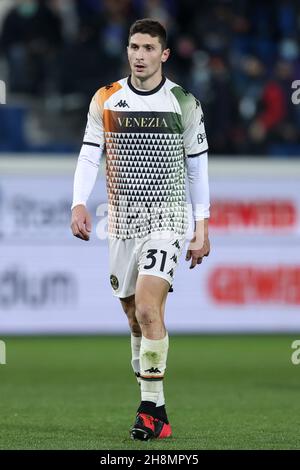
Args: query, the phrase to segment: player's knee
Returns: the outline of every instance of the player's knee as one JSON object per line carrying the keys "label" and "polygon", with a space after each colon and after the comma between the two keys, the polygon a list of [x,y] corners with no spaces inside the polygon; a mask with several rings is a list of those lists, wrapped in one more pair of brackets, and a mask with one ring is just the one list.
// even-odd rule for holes
{"label": "player's knee", "polygon": [[149,325],[159,320],[160,320],[160,308],[155,305],[153,305],[146,303],[140,303],[136,305],[136,316],[138,321],[140,325]]}

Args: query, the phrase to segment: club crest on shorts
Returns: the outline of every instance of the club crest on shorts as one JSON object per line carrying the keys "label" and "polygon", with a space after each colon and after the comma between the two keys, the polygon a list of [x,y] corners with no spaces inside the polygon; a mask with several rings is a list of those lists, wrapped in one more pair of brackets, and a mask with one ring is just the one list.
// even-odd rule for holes
{"label": "club crest on shorts", "polygon": [[115,275],[111,275],[110,277],[110,281],[111,285],[114,290],[117,290],[119,286],[119,282],[117,277]]}

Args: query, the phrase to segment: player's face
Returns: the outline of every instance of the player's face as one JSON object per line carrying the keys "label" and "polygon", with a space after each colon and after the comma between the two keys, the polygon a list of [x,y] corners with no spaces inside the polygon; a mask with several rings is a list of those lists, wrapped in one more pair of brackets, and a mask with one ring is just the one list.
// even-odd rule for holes
{"label": "player's face", "polygon": [[131,36],[127,50],[128,52],[128,58],[132,75],[141,80],[145,80],[161,71],[161,64],[167,60],[169,56],[169,49],[163,50],[158,38],[159,37],[153,37],[148,34],[137,33]]}

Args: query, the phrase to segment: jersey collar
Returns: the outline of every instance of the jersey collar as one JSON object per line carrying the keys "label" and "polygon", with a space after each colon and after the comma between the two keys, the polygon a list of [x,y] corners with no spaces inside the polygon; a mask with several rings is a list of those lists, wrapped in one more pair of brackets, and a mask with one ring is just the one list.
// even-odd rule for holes
{"label": "jersey collar", "polygon": [[129,88],[135,93],[139,95],[151,95],[159,91],[163,86],[165,84],[166,78],[167,77],[163,76],[161,81],[158,86],[151,90],[147,91],[142,91],[137,89],[132,85],[131,80],[131,75],[129,75],[127,81]]}

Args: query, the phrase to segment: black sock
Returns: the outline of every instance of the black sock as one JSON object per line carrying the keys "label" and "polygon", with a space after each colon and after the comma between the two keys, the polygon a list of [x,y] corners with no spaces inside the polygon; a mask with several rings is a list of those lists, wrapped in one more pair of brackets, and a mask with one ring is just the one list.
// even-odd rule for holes
{"label": "black sock", "polygon": [[163,406],[156,407],[157,418],[166,423],[167,424],[169,424],[166,412],[165,405],[161,405]]}
{"label": "black sock", "polygon": [[158,407],[157,408],[155,403],[150,401],[142,401],[137,411],[137,412],[141,412],[146,413],[154,417],[155,418],[159,419],[167,424],[169,424],[166,412],[165,405],[163,405]]}

